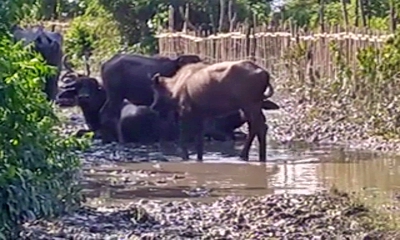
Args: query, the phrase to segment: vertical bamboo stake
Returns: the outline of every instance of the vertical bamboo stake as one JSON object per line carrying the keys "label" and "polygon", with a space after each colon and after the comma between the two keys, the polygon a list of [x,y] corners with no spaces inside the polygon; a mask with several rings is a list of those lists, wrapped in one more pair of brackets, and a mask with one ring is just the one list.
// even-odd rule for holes
{"label": "vertical bamboo stake", "polygon": [[349,24],[348,13],[347,11],[346,0],[341,0],[342,9],[344,22],[346,30],[346,32],[347,32]]}
{"label": "vertical bamboo stake", "polygon": [[395,32],[397,23],[396,22],[396,16],[395,5],[394,0],[390,0],[390,29],[393,34]]}
{"label": "vertical bamboo stake", "polygon": [[325,0],[320,0],[319,18],[319,20],[321,32],[325,32],[325,23],[324,18],[325,4]]}

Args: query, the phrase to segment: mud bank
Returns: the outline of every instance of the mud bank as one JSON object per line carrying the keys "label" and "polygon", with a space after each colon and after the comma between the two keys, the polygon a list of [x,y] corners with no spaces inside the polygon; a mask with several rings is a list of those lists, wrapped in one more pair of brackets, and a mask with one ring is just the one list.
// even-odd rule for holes
{"label": "mud bank", "polygon": [[[306,101],[299,101],[299,97],[292,95],[284,98],[274,99],[281,108],[279,113],[267,114],[268,122],[270,126],[270,130],[268,136],[279,143],[286,144],[290,144],[296,142],[304,142],[309,144],[334,145],[341,146],[346,148],[377,151],[393,154],[400,149],[400,139],[385,139],[382,137],[370,135],[371,131],[367,123],[359,124],[352,123],[347,120],[349,115],[356,115],[353,113],[350,114],[338,108],[334,116],[314,116],[315,108],[322,108],[325,104],[319,103],[317,106]],[[332,108],[331,104],[326,104],[326,108]]]}
{"label": "mud bank", "polygon": [[272,195],[246,198],[234,197],[221,198],[212,203],[203,203],[184,201],[163,202],[159,201],[140,201],[127,207],[101,208],[86,207],[74,213],[53,221],[38,221],[25,224],[21,239],[165,239],[284,239],[329,239],[333,238],[358,239],[394,239],[395,232],[390,232],[381,226],[381,230],[374,229],[374,225],[365,223],[382,221],[366,207],[353,201],[348,194],[321,192],[313,195]]}

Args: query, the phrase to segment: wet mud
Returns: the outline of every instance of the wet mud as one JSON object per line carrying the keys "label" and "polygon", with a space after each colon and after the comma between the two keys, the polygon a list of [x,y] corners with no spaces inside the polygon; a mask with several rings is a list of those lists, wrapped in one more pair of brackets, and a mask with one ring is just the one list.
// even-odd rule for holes
{"label": "wet mud", "polygon": [[[269,132],[267,150],[267,164],[257,162],[257,143],[251,148],[250,162],[241,161],[237,155],[242,146],[243,142],[206,143],[204,162],[200,163],[193,160],[182,162],[176,152],[176,148],[172,145],[168,148],[161,149],[157,146],[139,146],[132,144],[121,145],[117,144],[102,145],[98,142],[94,141],[90,149],[84,152],[79,152],[83,165],[81,184],[86,201],[80,211],[51,221],[38,220],[26,224],[20,239],[289,239],[325,239],[336,238],[359,239],[395,239],[387,233],[368,229],[359,221],[358,217],[370,211],[363,206],[357,205],[346,195],[335,195],[324,191],[334,186],[338,189],[348,191],[363,191],[373,201],[392,206],[397,204],[400,198],[400,159],[395,157],[385,157],[378,153],[353,149],[348,147],[325,144],[313,145],[298,143],[294,139],[284,142],[292,135],[282,133],[282,128],[276,128],[277,118],[274,112],[266,115],[271,127]],[[63,109],[67,114],[68,122],[62,127],[65,134],[70,134],[85,126],[78,110]]]}

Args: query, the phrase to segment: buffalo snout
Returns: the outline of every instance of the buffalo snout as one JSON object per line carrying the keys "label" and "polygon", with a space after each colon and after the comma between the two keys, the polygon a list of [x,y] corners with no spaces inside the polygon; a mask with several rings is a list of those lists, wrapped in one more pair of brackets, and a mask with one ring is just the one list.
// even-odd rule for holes
{"label": "buffalo snout", "polygon": [[81,102],[86,103],[90,101],[90,93],[86,91],[79,91],[78,96],[78,101]]}

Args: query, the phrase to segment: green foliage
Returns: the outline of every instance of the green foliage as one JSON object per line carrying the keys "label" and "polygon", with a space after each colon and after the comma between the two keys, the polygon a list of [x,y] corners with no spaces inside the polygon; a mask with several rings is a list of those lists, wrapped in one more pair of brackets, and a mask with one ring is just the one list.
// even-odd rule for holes
{"label": "green foliage", "polygon": [[[158,44],[155,38],[153,37],[159,28],[166,28],[168,20],[168,6],[171,5],[175,8],[174,17],[174,29],[181,30],[184,21],[179,9],[189,5],[189,21],[196,27],[202,26],[203,29],[216,31],[219,27],[220,9],[220,1],[181,0],[173,2],[165,0],[119,0],[113,1],[99,0],[99,2],[113,17],[117,22],[124,41],[136,51],[144,53],[156,53]],[[254,15],[259,22],[265,22],[268,18],[271,10],[268,2],[252,0],[238,0],[235,5],[233,11],[237,13],[236,21],[242,22],[247,18],[252,20]],[[225,18],[224,24],[228,26],[228,1],[226,1]]]}
{"label": "green foliage", "polygon": [[98,36],[94,33],[89,21],[81,20],[85,17],[76,17],[71,23],[70,27],[67,32],[65,36],[66,37],[65,44],[65,53],[74,59],[80,59],[84,56],[85,52],[89,51],[90,52],[94,50],[94,46],[97,40],[98,40]]}
{"label": "green foliage", "polygon": [[[300,27],[307,27],[312,29],[319,26],[319,11],[321,6],[318,0],[290,0],[284,3],[282,14],[283,17],[282,21],[286,21],[290,19],[292,23]],[[369,27],[376,29],[387,30],[389,17],[388,15],[389,7],[389,1],[377,0],[375,1],[370,1],[364,7],[365,12]],[[343,16],[342,1],[334,0],[325,1],[324,10],[324,23],[331,25],[340,25],[344,26],[345,21]],[[356,22],[356,4],[358,0],[350,0],[346,2],[346,8],[349,22],[349,26],[355,26]],[[360,9],[358,9],[358,21],[360,26],[361,16]],[[400,4],[400,0],[396,2]]]}
{"label": "green foliage", "polygon": [[[27,5],[24,0],[2,0],[4,1],[0,1],[0,34],[5,34],[8,29],[9,29],[11,25],[22,19],[27,15],[26,6]],[[34,8],[30,9],[34,11]],[[32,7],[34,7],[33,4]]]}
{"label": "green foliage", "polygon": [[101,6],[97,4],[97,1],[91,1],[87,7],[84,15],[74,18],[71,22],[68,30],[65,35],[65,52],[70,56],[73,63],[76,64],[81,65],[83,60],[82,58],[85,50],[91,51],[93,55],[93,60],[97,65],[104,59],[108,58],[121,49],[121,36],[117,24],[113,21],[112,16],[105,11]]}
{"label": "green foliage", "polygon": [[50,217],[78,206],[80,199],[79,189],[76,184],[76,174],[80,163],[73,151],[77,148],[82,147],[84,142],[79,142],[71,138],[61,138],[54,129],[58,121],[50,103],[46,101],[45,95],[41,90],[46,75],[51,74],[52,70],[45,65],[40,55],[26,50],[19,44],[13,45],[9,39],[3,36],[0,40],[0,66],[1,70],[0,75],[0,204],[0,234],[0,238],[12,239],[21,223],[36,217]]}
{"label": "green foliage", "polygon": [[396,136],[400,138],[400,100],[398,97],[400,94],[400,90],[399,86],[400,82],[400,33],[398,30],[394,37],[390,39],[384,44],[382,48],[375,48],[371,47],[361,50],[357,56],[359,67],[359,71],[355,77],[356,81],[361,81],[358,86],[356,94],[359,99],[366,103],[365,106],[369,116],[368,117],[376,134],[389,138]]}

